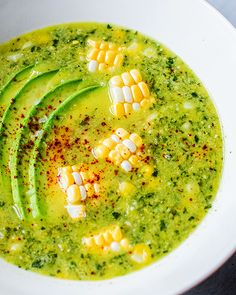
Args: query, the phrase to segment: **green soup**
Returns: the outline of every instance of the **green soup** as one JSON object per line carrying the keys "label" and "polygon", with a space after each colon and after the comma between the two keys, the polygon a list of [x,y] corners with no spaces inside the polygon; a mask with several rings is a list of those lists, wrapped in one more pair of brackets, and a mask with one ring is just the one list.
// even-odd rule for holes
{"label": "green soup", "polygon": [[129,273],[155,261],[172,250],[189,235],[201,221],[212,204],[218,188],[222,169],[222,136],[218,116],[209,95],[199,80],[183,61],[161,44],[137,32],[107,24],[86,23],[82,24],[75,23],[51,27],[29,33],[0,45],[0,151],[1,182],[0,187],[0,253],[3,258],[21,268],[60,278],[80,280],[106,279]]}

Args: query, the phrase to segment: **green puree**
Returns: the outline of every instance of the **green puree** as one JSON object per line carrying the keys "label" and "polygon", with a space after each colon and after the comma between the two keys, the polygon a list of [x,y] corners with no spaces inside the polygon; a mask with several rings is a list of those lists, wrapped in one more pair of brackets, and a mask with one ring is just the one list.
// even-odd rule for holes
{"label": "green puree", "polygon": [[[200,81],[182,60],[159,43],[137,32],[105,24],[86,23],[54,26],[23,35],[0,45],[0,132],[0,256],[21,268],[60,278],[80,280],[107,279],[139,269],[170,252],[186,238],[201,221],[212,204],[218,188],[222,169],[222,136],[219,120],[213,104]],[[72,219],[65,208],[66,196],[57,183],[57,172],[59,167],[71,166],[82,162],[100,173],[100,184],[103,192],[97,196],[86,199],[86,218]],[[110,110],[111,105],[108,82],[114,76],[138,68],[155,101],[150,107],[120,118],[114,117]],[[128,173],[104,160],[95,161],[91,150],[99,145],[99,141],[108,137],[119,127],[140,135],[144,145],[145,165]],[[82,242],[83,238],[98,233],[112,226],[120,226],[123,237],[127,238],[131,246],[144,245],[150,251],[150,258],[142,264],[132,260],[130,251],[106,252],[92,251]],[[89,50],[88,39],[110,42],[122,47],[123,60],[122,65],[111,70],[89,72],[87,56]],[[124,183],[132,187],[127,191],[121,190]]]}

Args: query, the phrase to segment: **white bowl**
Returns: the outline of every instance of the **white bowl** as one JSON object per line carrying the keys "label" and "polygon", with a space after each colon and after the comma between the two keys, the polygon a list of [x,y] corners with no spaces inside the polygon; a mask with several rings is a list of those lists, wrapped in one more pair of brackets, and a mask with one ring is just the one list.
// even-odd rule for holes
{"label": "white bowl", "polygon": [[29,295],[55,294],[59,295],[70,294],[113,294],[159,294],[163,295],[181,293],[200,282],[220,266],[236,250],[236,200],[235,196],[236,168],[236,101],[235,92],[236,81],[235,77],[236,61],[236,33],[232,26],[215,10],[203,1],[189,0],[145,0],[141,1],[133,0],[121,0],[117,1],[105,0],[56,0],[21,0],[0,0],[0,42],[27,31],[53,24],[67,22],[89,21],[108,22],[125,26],[135,29],[160,41],[181,57],[194,71],[201,79],[211,95],[217,108],[222,122],[225,144],[223,177],[219,191],[213,207],[200,225],[191,236],[174,251],[159,261],[135,273],[107,281],[88,282],[72,281],[65,281],[42,276],[22,270],[1,260],[0,263],[0,293],[5,295],[20,294]]}

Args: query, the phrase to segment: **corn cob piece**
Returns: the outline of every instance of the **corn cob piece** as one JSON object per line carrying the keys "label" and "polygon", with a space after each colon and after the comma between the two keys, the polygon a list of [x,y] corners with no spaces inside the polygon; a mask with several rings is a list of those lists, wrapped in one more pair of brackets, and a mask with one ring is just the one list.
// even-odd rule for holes
{"label": "corn cob piece", "polygon": [[87,237],[83,237],[82,242],[82,244],[86,246],[90,251],[98,251],[100,250],[105,253],[109,251],[116,252],[124,251],[128,251],[132,250],[132,247],[129,242],[128,239],[124,238],[120,228],[118,225],[103,229],[98,233]]}
{"label": "corn cob piece", "polygon": [[129,72],[125,72],[118,76],[114,76],[110,79],[109,84],[109,91],[112,102],[112,113],[117,117],[121,117],[125,115],[130,115],[131,113],[148,107],[154,102],[152,97],[150,96],[150,92],[147,84],[143,81],[140,72],[136,69],[134,69]]}
{"label": "corn cob piece", "polygon": [[99,41],[89,40],[88,43],[91,48],[88,53],[87,58],[88,62],[89,61],[88,65],[88,69],[90,72],[103,71],[109,68],[116,67],[117,67],[121,65],[123,60],[123,54],[119,51],[121,51],[121,48],[114,44],[103,41]]}
{"label": "corn cob piece", "polygon": [[66,193],[67,197],[67,201],[68,205],[64,207],[67,209],[69,215],[73,218],[82,218],[86,217],[85,205],[80,203],[88,197],[99,194],[99,185],[96,181],[96,175],[90,171],[88,169],[85,165],[75,165],[71,166],[62,167],[58,169],[58,173],[57,180],[58,178],[58,183],[62,190]]}
{"label": "corn cob piece", "polygon": [[124,171],[128,172],[132,170],[132,168],[139,166],[139,157],[137,154],[141,152],[140,149],[143,145],[141,137],[138,134],[134,133],[131,134],[122,128],[118,128],[110,137],[102,141],[100,145],[93,149],[93,153],[95,157],[99,159],[99,158],[107,160],[111,162],[115,165],[121,167]]}
{"label": "corn cob piece", "polygon": [[100,232],[87,237],[82,237],[82,243],[89,251],[94,252],[101,252],[105,254],[109,252],[117,253],[122,252],[128,252],[132,261],[139,264],[144,264],[150,261],[151,257],[151,253],[150,249],[147,245],[143,244],[139,244],[132,246],[128,239],[124,237],[119,226],[115,225],[105,229],[102,229]]}

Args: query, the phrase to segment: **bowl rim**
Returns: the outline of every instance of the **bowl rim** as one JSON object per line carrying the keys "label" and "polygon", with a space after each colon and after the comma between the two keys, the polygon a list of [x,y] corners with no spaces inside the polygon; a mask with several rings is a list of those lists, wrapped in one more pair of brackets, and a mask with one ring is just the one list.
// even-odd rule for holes
{"label": "bowl rim", "polygon": [[[221,259],[206,273],[202,274],[202,276],[200,276],[193,282],[188,284],[184,287],[183,288],[178,290],[178,293],[182,293],[192,288],[200,283],[208,277],[218,269],[227,259],[235,253],[236,249],[236,244],[232,245],[232,249],[223,255],[221,255]],[[230,22],[217,11],[214,7],[204,0],[201,0],[200,3],[206,7],[206,9],[210,9],[222,24],[232,31],[234,37],[236,42],[236,30]],[[167,48],[171,48],[171,46],[169,47],[167,43]],[[166,43],[161,41],[161,43],[165,44]],[[116,281],[116,278],[112,279]],[[129,276],[129,275],[130,274],[126,275]],[[121,278],[120,276],[119,279]]]}

